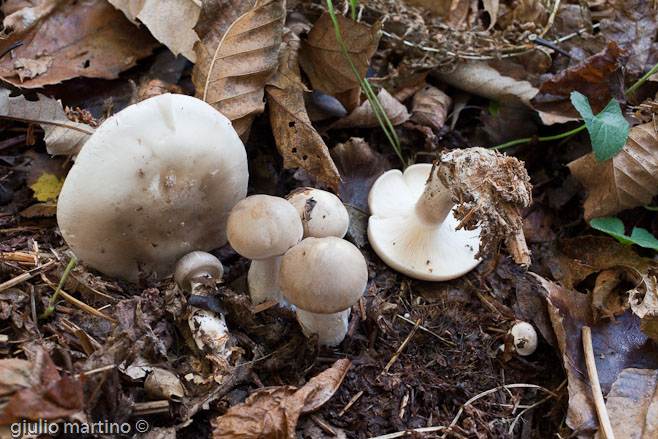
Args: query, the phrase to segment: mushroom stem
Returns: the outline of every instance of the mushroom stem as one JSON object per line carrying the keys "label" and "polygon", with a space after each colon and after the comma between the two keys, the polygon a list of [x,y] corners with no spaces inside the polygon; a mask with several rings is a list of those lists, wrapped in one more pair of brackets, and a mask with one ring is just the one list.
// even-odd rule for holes
{"label": "mushroom stem", "polygon": [[297,319],[307,337],[313,334],[318,334],[318,344],[328,346],[336,346],[342,342],[348,330],[348,322],[351,311],[351,307],[338,313],[324,314],[313,313],[297,308],[296,313]]}
{"label": "mushroom stem", "polygon": [[254,305],[270,300],[275,300],[281,304],[283,303],[283,297],[279,285],[278,277],[282,256],[276,256],[262,260],[252,260],[247,279],[250,296]]}
{"label": "mushroom stem", "polygon": [[[223,315],[193,306],[190,306],[190,313],[188,317],[188,325],[192,333],[192,337],[200,351],[209,351],[216,355],[224,360],[228,360],[231,354],[231,350],[226,347],[229,337],[229,331]],[[191,282],[191,294],[204,297],[208,296],[206,289],[200,287],[203,283]],[[213,278],[209,273],[202,272],[195,277],[203,277]]]}
{"label": "mushroom stem", "polygon": [[415,212],[420,223],[429,228],[435,228],[442,224],[454,206],[452,199],[452,194],[450,190],[443,185],[440,179],[436,176],[434,171],[433,171],[426,185],[422,195],[418,200],[415,206]]}

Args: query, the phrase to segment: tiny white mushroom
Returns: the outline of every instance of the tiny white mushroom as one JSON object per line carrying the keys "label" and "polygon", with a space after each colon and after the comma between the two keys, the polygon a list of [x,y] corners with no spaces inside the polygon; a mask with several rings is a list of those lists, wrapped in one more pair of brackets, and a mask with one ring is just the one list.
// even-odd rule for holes
{"label": "tiny white mushroom", "polygon": [[238,201],[246,196],[248,175],[247,160],[243,144],[227,118],[205,102],[186,95],[163,94],[130,106],[106,120],[85,143],[67,177],[58,199],[57,220],[64,240],[83,262],[106,274],[135,282],[138,277],[137,260],[144,262],[144,271],[156,273],[159,279],[171,275],[176,261],[190,251],[201,250],[208,251],[226,244],[226,224],[229,212]]}
{"label": "tiny white mushroom", "polygon": [[229,215],[227,226],[228,241],[238,254],[252,260],[247,279],[250,296],[253,304],[261,303],[267,300],[274,300],[283,303],[278,283],[278,274],[282,255],[301,240],[303,233],[302,223],[296,210],[289,202],[282,198],[266,195],[252,195],[237,203]]}
{"label": "tiny white mushroom", "polygon": [[285,197],[296,209],[301,219],[304,230],[304,238],[311,237],[315,237],[319,238],[329,236],[344,237],[347,231],[349,223],[349,215],[345,207],[339,198],[335,195],[327,191],[313,188],[298,188]]}
{"label": "tiny white mushroom", "polygon": [[526,322],[518,322],[511,328],[510,333],[513,338],[513,343],[516,351],[519,355],[526,356],[530,355],[535,352],[538,344],[537,334],[533,326]]}
{"label": "tiny white mushroom", "polygon": [[[188,322],[194,340],[200,351],[209,351],[224,360],[228,360],[232,351],[226,347],[230,335],[223,315],[206,310],[191,306]],[[205,290],[197,288],[202,284],[198,280],[203,277],[219,282],[223,275],[223,266],[217,258],[208,253],[196,251],[187,254],[176,263],[174,278],[175,282],[184,290],[196,295],[205,296]]]}
{"label": "tiny white mushroom", "polygon": [[344,338],[348,328],[348,320],[352,305],[358,301],[366,288],[368,277],[366,261],[360,251],[348,241],[335,237],[314,238],[310,237],[293,247],[283,256],[279,276],[281,290],[288,301],[297,307],[297,318],[306,334],[318,334],[318,344],[336,347]]}
{"label": "tiny white mushroom", "polygon": [[387,171],[378,178],[371,189],[368,201],[371,214],[368,226],[368,236],[370,244],[381,259],[391,268],[416,279],[435,281],[454,279],[473,269],[480,262],[475,257],[479,249],[479,228],[472,230],[461,229],[455,230],[459,223],[451,213],[454,206],[451,193],[435,174],[428,180],[434,168],[429,164],[418,164],[408,167],[403,174],[398,170]]}

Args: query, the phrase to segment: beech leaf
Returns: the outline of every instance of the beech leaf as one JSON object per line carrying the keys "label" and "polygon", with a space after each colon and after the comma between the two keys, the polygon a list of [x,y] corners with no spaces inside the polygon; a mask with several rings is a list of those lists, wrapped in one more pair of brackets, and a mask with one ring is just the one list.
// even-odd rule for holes
{"label": "beech leaf", "polygon": [[[285,4],[283,0],[259,0],[251,7],[247,8],[251,2],[227,2],[218,0],[204,1],[198,23],[195,28],[201,40],[196,46],[197,60],[191,77],[197,90],[195,96],[209,103],[232,121],[235,129],[244,142],[248,137],[253,118],[264,111],[265,104],[263,100],[265,83],[276,70],[285,14]],[[243,12],[233,22],[236,12]]]}
{"label": "beech leaf", "polygon": [[[313,89],[332,95],[361,87],[337,41],[333,23],[329,14],[325,12],[314,25],[306,40],[302,40],[300,52],[300,62],[303,69],[310,79]],[[341,36],[349,55],[359,75],[362,79],[370,65],[370,61],[378,45],[381,25],[377,24],[370,27],[339,15],[337,17]]]}
{"label": "beech leaf", "polygon": [[595,157],[598,162],[602,162],[611,158],[620,151],[626,142],[629,132],[630,125],[623,117],[619,103],[613,98],[602,111],[595,116],[589,104],[588,98],[578,92],[571,92],[571,102],[584,119],[586,127],[589,133]]}
{"label": "beech leaf", "polygon": [[299,46],[299,38],[291,32],[287,31],[284,37],[286,44],[281,53],[279,68],[266,87],[266,92],[271,124],[277,147],[283,158],[285,168],[301,168],[314,177],[317,181],[326,183],[337,192],[340,176],[325,144],[321,137],[312,125],[306,110],[304,99],[305,88],[301,81],[297,53]]}
{"label": "beech leaf", "polygon": [[65,112],[60,103],[56,100],[39,94],[39,101],[29,101],[23,96],[10,97],[10,91],[3,88],[0,92],[0,117],[28,123],[40,124],[46,133],[44,139],[49,153],[55,155],[69,155],[76,154],[82,147],[89,137],[94,132],[94,128],[88,125],[72,121],[68,119]]}
{"label": "beech leaf", "polygon": [[586,221],[598,217],[612,216],[623,210],[649,204],[654,196],[658,194],[658,134],[652,122],[636,126],[631,129],[626,143],[621,150],[612,158],[603,162],[599,162],[594,158],[594,153],[590,153],[568,164],[569,169],[576,179],[587,189],[588,193],[584,206],[584,214]]}
{"label": "beech leaf", "polygon": [[590,220],[590,226],[596,229],[606,233],[613,237],[623,244],[635,244],[645,248],[650,248],[658,251],[658,240],[649,232],[645,228],[634,227],[630,236],[625,235],[624,224],[620,219],[613,217],[603,217]]}
{"label": "beech leaf", "polygon": [[181,54],[193,62],[197,59],[193,49],[195,44],[199,39],[193,29],[199,17],[200,8],[193,0],[108,0],[112,5],[123,12],[127,18],[134,22],[138,20],[146,26],[155,38],[166,46],[176,55]]}
{"label": "beech leaf", "polygon": [[47,0],[32,8],[23,8],[6,17],[3,22],[4,31],[0,38],[0,54],[18,41],[24,41],[23,45],[12,50],[13,57],[5,56],[0,61],[0,76],[13,85],[24,88],[36,88],[81,76],[95,78],[113,79],[118,77],[119,73],[135,65],[137,60],[149,55],[158,44],[145,29],[138,28],[131,23],[117,10],[104,0],[74,1],[61,1]]}
{"label": "beech leaf", "polygon": [[[369,101],[365,100],[349,114],[333,123],[329,129],[348,128],[372,128],[379,127],[380,124],[375,114]],[[405,106],[395,99],[386,89],[382,88],[376,95],[385,113],[388,117],[393,126],[398,125],[409,119],[409,114]]]}
{"label": "beech leaf", "polygon": [[644,439],[655,438],[658,434],[658,426],[656,418],[656,411],[658,407],[658,370],[629,368],[623,370],[618,376],[607,396],[606,407],[615,437],[621,438]]}

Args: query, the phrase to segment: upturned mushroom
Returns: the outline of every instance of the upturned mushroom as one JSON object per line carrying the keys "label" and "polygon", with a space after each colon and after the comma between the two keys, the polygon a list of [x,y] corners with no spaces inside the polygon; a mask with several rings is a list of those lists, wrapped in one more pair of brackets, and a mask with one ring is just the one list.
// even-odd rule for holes
{"label": "upturned mushroom", "polygon": [[[230,357],[232,351],[227,346],[230,335],[223,315],[196,307],[191,306],[188,322],[194,340],[199,350],[209,353],[225,361]],[[223,266],[217,258],[207,252],[196,251],[189,253],[179,260],[175,267],[174,280],[183,290],[199,296],[207,296],[206,290],[200,287],[203,283],[203,278],[209,279],[215,282],[221,281],[223,274]]]}
{"label": "upturned mushroom", "polygon": [[321,238],[307,238],[286,252],[282,260],[279,275],[279,284],[285,298],[297,308],[297,318],[306,335],[317,334],[319,345],[336,346],[343,340],[347,332],[351,306],[358,301],[366,288],[368,277],[367,265],[362,254],[354,245],[342,239],[332,236]]}
{"label": "upturned mushroom", "polygon": [[159,279],[171,275],[177,260],[190,251],[215,249],[226,243],[226,224],[229,212],[238,201],[246,196],[248,175],[246,155],[243,144],[227,118],[203,101],[186,95],[163,94],[130,106],[106,120],[84,145],[66,179],[58,200],[57,219],[64,240],[84,263],[106,274],[135,282],[138,277],[138,261],[143,262],[144,271],[155,272]]}
{"label": "upturned mushroom", "polygon": [[228,241],[238,254],[252,260],[247,279],[250,296],[253,304],[261,303],[267,300],[275,300],[282,304],[282,298],[278,283],[278,274],[282,255],[301,240],[303,235],[303,227],[299,216],[296,210],[289,202],[282,198],[266,195],[252,195],[242,200],[234,207],[229,216],[227,226]]}
{"label": "upturned mushroom", "polygon": [[285,197],[296,209],[302,221],[304,232],[303,238],[311,237],[315,237],[319,238],[329,236],[333,236],[341,238],[345,236],[349,223],[349,216],[345,207],[339,198],[330,192],[314,188],[298,188]]}
{"label": "upturned mushroom", "polygon": [[431,164],[417,164],[408,167],[403,174],[398,170],[387,171],[378,178],[371,189],[368,202],[371,215],[368,226],[368,235],[370,244],[381,259],[390,267],[413,278],[432,281],[453,279],[460,276],[474,268],[480,262],[475,256],[479,249],[479,229],[469,230],[463,229],[455,230],[459,223],[451,213],[454,207],[451,191],[443,186],[439,178],[430,174],[434,168]]}

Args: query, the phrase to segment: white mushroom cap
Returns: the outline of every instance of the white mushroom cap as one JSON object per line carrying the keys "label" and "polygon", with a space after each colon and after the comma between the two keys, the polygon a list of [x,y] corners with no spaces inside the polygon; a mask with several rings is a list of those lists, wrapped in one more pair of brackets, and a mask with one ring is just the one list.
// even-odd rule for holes
{"label": "white mushroom cap", "polygon": [[292,205],[282,198],[266,195],[252,195],[238,202],[230,213],[227,225],[227,231],[229,242],[236,252],[248,259],[261,260],[282,255],[301,240],[303,233],[303,228],[298,213]]}
{"label": "white mushroom cap", "polygon": [[309,237],[319,237],[333,236],[341,238],[346,234],[349,223],[349,216],[345,207],[339,198],[335,195],[327,191],[313,188],[298,188],[286,197],[291,204],[295,207],[302,221],[304,232],[304,238]]}
{"label": "white mushroom cap", "polygon": [[530,323],[524,322],[518,322],[511,328],[510,332],[513,338],[513,341],[516,352],[520,355],[525,356],[531,355],[536,350],[538,343],[537,334],[534,328]]}
{"label": "white mushroom cap", "polygon": [[192,279],[203,276],[207,276],[216,280],[221,280],[223,273],[223,267],[221,261],[210,253],[195,251],[184,255],[177,263],[175,267],[174,280],[182,289],[187,291],[191,290],[192,284]]}
{"label": "white mushroom cap", "polygon": [[281,290],[288,301],[300,309],[314,313],[323,314],[336,313],[351,307],[362,295],[367,284],[368,274],[366,262],[360,251],[352,244],[342,239],[335,237],[314,238],[310,236],[284,254],[281,264],[279,275],[279,283]]}
{"label": "white mushroom cap", "polygon": [[[474,268],[480,261],[474,257],[479,248],[479,228],[472,230],[461,229],[455,230],[459,223],[449,211],[439,226],[431,226],[432,215],[441,216],[433,198],[448,197],[449,194],[426,193],[426,183],[432,169],[431,164],[417,164],[409,167],[403,173],[398,170],[390,170],[380,176],[371,189],[368,201],[371,214],[368,226],[368,236],[370,244],[381,259],[389,266],[397,271],[417,279],[433,281],[447,280],[459,277]],[[419,215],[417,205],[424,203],[428,208],[423,215]]]}
{"label": "white mushroom cap", "polygon": [[159,278],[170,275],[178,258],[193,250],[210,250],[226,244],[226,224],[229,212],[237,202],[246,196],[248,173],[246,155],[243,145],[228,119],[205,102],[190,96],[163,94],[130,106],[105,121],[84,145],[66,179],[59,197],[57,217],[62,236],[77,256],[87,264],[106,274],[136,282],[138,275],[136,260],[144,261],[146,271],[155,271]]}

